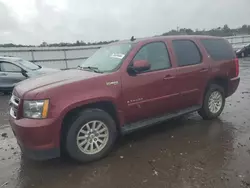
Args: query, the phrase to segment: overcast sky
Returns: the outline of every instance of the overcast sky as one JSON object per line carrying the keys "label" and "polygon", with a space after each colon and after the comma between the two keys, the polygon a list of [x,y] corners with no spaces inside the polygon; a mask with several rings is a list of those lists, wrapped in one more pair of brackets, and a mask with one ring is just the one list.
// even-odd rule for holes
{"label": "overcast sky", "polygon": [[81,40],[89,42],[104,40],[123,39],[129,38],[133,35],[139,37],[151,36],[164,33],[169,30],[179,27],[206,29],[217,27],[227,24],[231,27],[237,27],[246,24],[250,24],[250,0],[155,0],[0,0],[0,43],[39,44],[44,41],[49,42],[74,42],[77,40]]}

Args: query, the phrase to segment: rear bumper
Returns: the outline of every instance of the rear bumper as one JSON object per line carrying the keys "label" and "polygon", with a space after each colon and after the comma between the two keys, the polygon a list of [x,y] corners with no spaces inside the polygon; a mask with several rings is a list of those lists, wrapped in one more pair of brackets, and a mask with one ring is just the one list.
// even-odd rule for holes
{"label": "rear bumper", "polygon": [[233,78],[229,80],[228,87],[227,97],[228,97],[235,93],[239,85],[240,81],[240,77],[235,77],[237,78]]}
{"label": "rear bumper", "polygon": [[52,119],[41,120],[25,119],[21,119],[17,120],[13,118],[12,119],[11,115],[9,121],[14,134],[16,138],[18,144],[23,154],[29,158],[36,160],[45,160],[55,158],[60,156],[60,131],[57,131],[55,121]]}

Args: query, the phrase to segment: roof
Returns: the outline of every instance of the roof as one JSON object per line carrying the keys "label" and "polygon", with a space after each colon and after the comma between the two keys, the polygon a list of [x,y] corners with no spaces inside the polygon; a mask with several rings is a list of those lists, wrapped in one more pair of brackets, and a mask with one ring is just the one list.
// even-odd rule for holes
{"label": "roof", "polygon": [[0,56],[0,60],[5,61],[3,60],[8,61],[14,61],[19,60],[21,59],[17,57],[5,56]]}
{"label": "roof", "polygon": [[198,38],[200,39],[205,38],[203,39],[208,38],[220,38],[224,39],[221,37],[212,36],[204,35],[171,35],[167,36],[159,36],[151,37],[139,38],[135,38],[135,40],[134,41],[128,40],[123,40],[116,42],[112,43],[114,44],[117,43],[115,44],[127,43],[131,43],[131,44],[140,42],[145,41],[163,40],[170,39],[191,39]]}

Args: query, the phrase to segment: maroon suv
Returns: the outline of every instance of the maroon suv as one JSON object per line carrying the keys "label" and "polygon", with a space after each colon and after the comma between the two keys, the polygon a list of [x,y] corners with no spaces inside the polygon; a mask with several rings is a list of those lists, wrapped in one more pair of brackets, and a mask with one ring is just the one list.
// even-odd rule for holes
{"label": "maroon suv", "polygon": [[100,49],[92,56],[81,64],[77,69],[64,71],[23,81],[15,87],[10,102],[10,123],[19,145],[24,154],[31,158],[42,160],[57,157],[65,150],[75,160],[83,162],[97,160],[109,153],[119,133],[127,133],[142,128],[185,114],[196,111],[205,119],[212,119],[220,116],[225,104],[225,99],[235,92],[239,84],[239,62],[229,42],[222,38],[206,36],[167,36],[116,42]]}

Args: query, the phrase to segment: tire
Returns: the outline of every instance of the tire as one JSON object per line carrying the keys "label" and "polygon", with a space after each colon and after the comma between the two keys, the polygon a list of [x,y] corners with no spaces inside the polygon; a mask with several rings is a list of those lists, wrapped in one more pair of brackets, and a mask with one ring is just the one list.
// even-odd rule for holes
{"label": "tire", "polygon": [[[117,134],[116,126],[115,122],[109,114],[102,110],[98,109],[87,109],[80,113],[79,115],[70,127],[66,135],[65,148],[69,156],[79,162],[89,162],[94,161],[100,159],[104,157],[109,153],[113,146],[115,142]],[[90,130],[91,126],[93,128],[93,124],[95,124],[95,128],[98,128],[100,125],[99,131],[105,130],[104,132],[100,132],[100,134],[96,131],[95,133],[94,129]],[[103,146],[100,147],[100,151],[97,152],[98,148],[97,149],[96,143]],[[77,138],[83,137],[87,135],[89,136],[82,139],[77,140]],[[93,149],[91,151],[91,145],[93,145]],[[84,150],[85,146],[88,148]],[[109,136],[103,136],[107,134]],[[103,141],[103,144],[99,141]],[[86,143],[82,146],[80,145]],[[87,147],[88,143],[90,145]],[[99,134],[100,138],[97,135]],[[94,153],[94,149],[96,150]],[[101,135],[103,138],[102,140]],[[86,133],[89,132],[89,134]]]}
{"label": "tire", "polygon": [[[224,108],[225,104],[225,93],[224,89],[220,86],[212,83],[206,92],[204,99],[202,108],[198,111],[199,114],[203,119],[208,120],[217,118],[222,112]],[[211,107],[209,108],[209,104],[212,98],[217,98],[216,102],[214,103],[212,101],[212,104],[214,104],[216,103],[217,105],[210,105]],[[213,106],[215,106],[215,107],[213,111]],[[221,102],[218,102],[219,101]]]}

